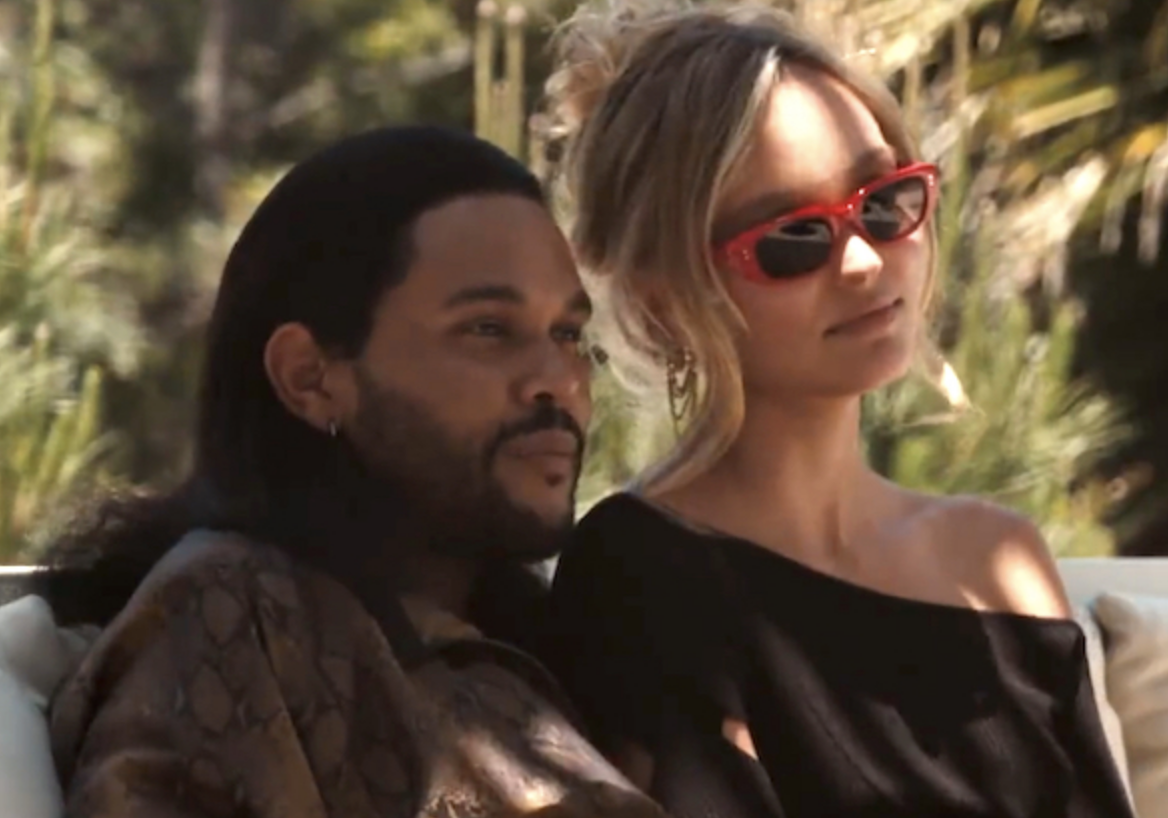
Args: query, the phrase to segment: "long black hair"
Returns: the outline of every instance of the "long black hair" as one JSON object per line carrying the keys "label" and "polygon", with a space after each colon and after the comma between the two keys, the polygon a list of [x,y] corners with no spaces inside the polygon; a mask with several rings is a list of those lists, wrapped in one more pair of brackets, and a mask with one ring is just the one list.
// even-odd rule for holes
{"label": "long black hair", "polygon": [[303,323],[322,347],[349,358],[359,355],[369,337],[378,298],[404,279],[412,258],[412,227],[422,214],[456,197],[503,192],[544,203],[540,183],[524,166],[499,149],[468,134],[430,127],[382,128],[340,141],[293,168],[270,192],[244,228],[227,260],[207,332],[199,395],[192,471],[176,490],[163,495],[134,499],[110,499],[54,543],[46,558],[50,570],[34,576],[32,591],[48,598],[60,622],[106,622],[118,612],[150,569],[185,533],[195,528],[231,530],[271,543],[308,562],[326,562],[328,548],[362,548],[359,500],[346,491],[357,464],[346,448],[288,412],[275,395],[263,365],[264,348],[276,327],[289,322]]}

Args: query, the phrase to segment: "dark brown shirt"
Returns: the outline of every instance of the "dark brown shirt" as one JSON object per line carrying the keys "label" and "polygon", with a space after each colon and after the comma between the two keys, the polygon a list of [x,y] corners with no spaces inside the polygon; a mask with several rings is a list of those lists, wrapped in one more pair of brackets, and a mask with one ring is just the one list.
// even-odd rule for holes
{"label": "dark brown shirt", "polygon": [[352,594],[330,578],[292,562],[279,551],[223,534],[191,534],[160,562],[55,699],[52,715],[53,748],[66,791],[67,815],[77,818],[228,818],[395,818],[409,816],[661,816],[660,812],[592,749],[543,689],[507,666],[506,651],[442,616],[419,623],[432,651],[417,667],[403,668],[383,631]]}

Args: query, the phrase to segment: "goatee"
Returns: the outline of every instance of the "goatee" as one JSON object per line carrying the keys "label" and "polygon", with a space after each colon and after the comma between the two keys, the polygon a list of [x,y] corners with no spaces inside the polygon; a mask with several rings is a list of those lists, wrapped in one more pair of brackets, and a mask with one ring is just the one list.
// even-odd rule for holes
{"label": "goatee", "polygon": [[[411,398],[376,384],[358,367],[360,406],[351,433],[353,442],[359,441],[360,451],[346,441],[337,442],[349,448],[359,470],[370,524],[382,526],[391,540],[393,530],[421,533],[426,541],[417,544],[443,556],[490,561],[542,562],[561,552],[575,522],[570,501],[562,519],[549,521],[530,509],[516,505],[492,473],[493,461],[501,445],[514,437],[546,429],[566,429],[576,436],[583,448],[583,433],[569,414],[551,404],[540,404],[530,417],[504,427],[484,446],[461,441],[446,431],[426,408]],[[579,457],[568,495],[573,497],[579,470]]]}

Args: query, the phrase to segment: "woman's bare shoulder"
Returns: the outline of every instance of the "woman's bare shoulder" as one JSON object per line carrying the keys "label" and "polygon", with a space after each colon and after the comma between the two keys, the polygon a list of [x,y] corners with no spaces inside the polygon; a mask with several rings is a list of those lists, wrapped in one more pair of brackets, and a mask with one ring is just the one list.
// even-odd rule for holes
{"label": "woman's bare shoulder", "polygon": [[915,527],[927,538],[945,572],[960,585],[967,598],[979,608],[1046,618],[1066,618],[1072,613],[1051,551],[1036,524],[1024,515],[979,497],[966,496],[932,497],[918,495]]}

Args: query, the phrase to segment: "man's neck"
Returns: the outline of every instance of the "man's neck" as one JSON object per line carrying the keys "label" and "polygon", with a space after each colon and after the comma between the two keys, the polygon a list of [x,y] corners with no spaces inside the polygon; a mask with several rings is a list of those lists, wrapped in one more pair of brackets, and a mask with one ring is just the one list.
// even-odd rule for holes
{"label": "man's neck", "polygon": [[430,553],[411,554],[404,566],[404,591],[412,596],[422,598],[441,609],[462,619],[467,619],[469,604],[480,567],[476,560],[441,556]]}

